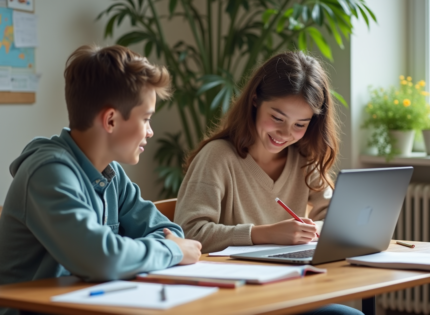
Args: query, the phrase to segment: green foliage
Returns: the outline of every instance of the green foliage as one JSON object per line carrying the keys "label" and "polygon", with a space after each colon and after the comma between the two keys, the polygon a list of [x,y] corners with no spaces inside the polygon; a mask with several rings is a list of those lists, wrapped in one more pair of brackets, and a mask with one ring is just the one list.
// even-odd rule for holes
{"label": "green foliage", "polygon": [[365,108],[367,116],[364,122],[363,127],[367,128],[372,127],[373,131],[367,145],[374,146],[378,149],[378,155],[385,156],[388,162],[396,154],[395,149],[395,140],[389,132],[391,130],[397,130],[404,131],[425,129],[430,123],[429,117],[430,109],[426,101],[427,92],[422,90],[426,83],[422,80],[413,85],[411,77],[404,78],[404,76],[400,76],[400,88],[391,87],[386,90],[381,88],[377,89],[370,88],[370,101]]}
{"label": "green foliage", "polygon": [[[159,174],[164,183],[163,193],[166,197],[175,196],[182,178],[181,166],[182,162],[178,157],[195,148],[196,145],[229,108],[231,99],[239,94],[240,81],[246,77],[259,61],[267,59],[279,51],[293,49],[310,50],[314,44],[328,60],[333,61],[331,49],[321,30],[326,29],[329,35],[334,37],[338,45],[342,48],[344,40],[348,40],[353,28],[350,18],[363,18],[369,27],[370,20],[376,21],[376,17],[366,5],[364,0],[304,0],[300,1],[280,0],[198,0],[199,7],[204,6],[203,12],[198,11],[195,0],[118,0],[98,15],[97,20],[106,14],[109,18],[104,31],[106,37],[112,36],[114,28],[120,26],[127,17],[135,29],[119,38],[116,43],[125,46],[143,42],[143,54],[147,56],[154,52],[157,58],[162,58],[171,73],[175,94],[171,101],[162,103],[158,108],[176,106],[178,110],[183,132],[175,136],[175,148],[170,148],[174,135],[169,135],[161,141],[156,156],[159,166]],[[167,43],[164,32],[163,21],[177,18],[188,23],[194,40],[188,43],[181,39],[172,44]],[[168,15],[160,15],[155,6],[156,1],[158,6],[165,5]],[[346,106],[345,100],[338,94],[333,92],[334,97]],[[170,153],[173,157],[168,159]]]}

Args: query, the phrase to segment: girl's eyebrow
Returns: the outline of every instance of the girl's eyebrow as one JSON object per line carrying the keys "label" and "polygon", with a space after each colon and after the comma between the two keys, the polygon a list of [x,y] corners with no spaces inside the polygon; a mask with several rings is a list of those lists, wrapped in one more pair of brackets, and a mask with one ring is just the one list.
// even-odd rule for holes
{"label": "girl's eyebrow", "polygon": [[[288,118],[290,117],[279,109],[274,107],[271,107],[271,109]],[[300,119],[297,121],[310,121],[312,117],[310,118]]]}

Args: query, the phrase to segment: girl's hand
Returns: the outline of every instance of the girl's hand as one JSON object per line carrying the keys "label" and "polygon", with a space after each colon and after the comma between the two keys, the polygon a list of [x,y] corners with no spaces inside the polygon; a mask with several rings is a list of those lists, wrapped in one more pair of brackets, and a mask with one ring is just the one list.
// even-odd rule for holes
{"label": "girl's hand", "polygon": [[305,218],[300,218],[306,223],[302,223],[293,219],[291,219],[268,225],[254,226],[251,231],[251,237],[254,244],[269,244],[290,245],[305,244],[317,238],[316,234],[317,232],[317,228],[315,224],[311,219]]}
{"label": "girl's hand", "polygon": [[201,250],[202,246],[200,242],[194,240],[186,239],[181,238],[174,235],[168,228],[164,228],[163,231],[165,235],[165,238],[174,242],[179,246],[183,254],[183,258],[179,264],[179,265],[183,265],[196,263],[199,259],[201,255]]}

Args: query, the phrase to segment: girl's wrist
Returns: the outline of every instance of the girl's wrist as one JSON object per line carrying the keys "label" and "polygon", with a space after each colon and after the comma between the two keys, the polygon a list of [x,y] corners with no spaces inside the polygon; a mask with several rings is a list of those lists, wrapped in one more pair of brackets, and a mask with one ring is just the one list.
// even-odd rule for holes
{"label": "girl's wrist", "polygon": [[267,225],[261,225],[259,226],[253,226],[251,230],[251,238],[252,242],[254,245],[261,244],[268,244],[272,243],[270,239],[269,230],[270,227]]}

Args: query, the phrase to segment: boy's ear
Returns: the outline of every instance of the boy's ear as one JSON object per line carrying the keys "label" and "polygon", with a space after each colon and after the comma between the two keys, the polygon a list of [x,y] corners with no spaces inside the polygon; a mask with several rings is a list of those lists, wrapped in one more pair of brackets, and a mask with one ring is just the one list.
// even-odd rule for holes
{"label": "boy's ear", "polygon": [[108,133],[112,133],[116,124],[116,120],[119,113],[118,111],[113,108],[105,108],[100,114],[101,121],[103,129]]}

